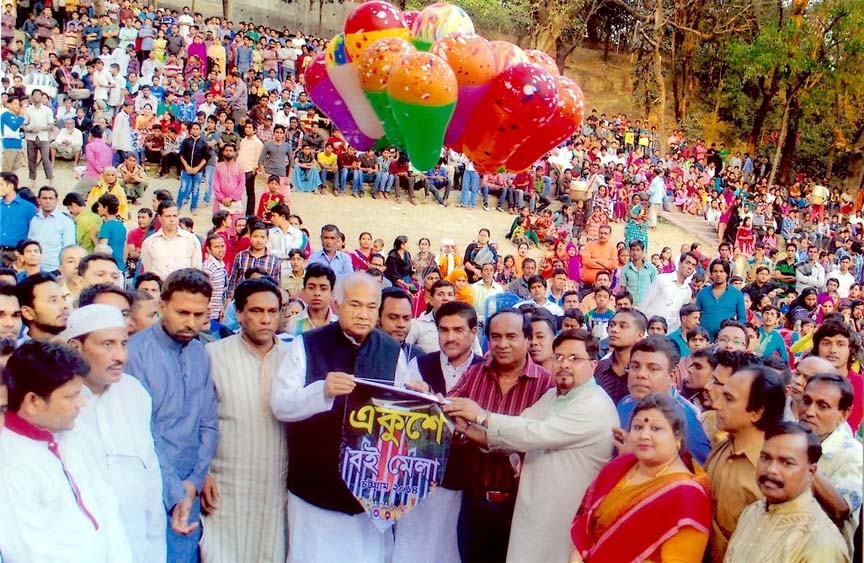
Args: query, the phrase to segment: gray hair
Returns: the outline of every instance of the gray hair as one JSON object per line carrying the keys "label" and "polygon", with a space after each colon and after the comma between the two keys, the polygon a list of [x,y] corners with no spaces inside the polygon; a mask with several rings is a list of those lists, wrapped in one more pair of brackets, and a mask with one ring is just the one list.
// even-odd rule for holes
{"label": "gray hair", "polygon": [[380,304],[380,282],[373,277],[362,271],[349,274],[337,279],[334,290],[334,301],[340,305],[344,303],[346,290],[359,286],[364,285],[375,292]]}

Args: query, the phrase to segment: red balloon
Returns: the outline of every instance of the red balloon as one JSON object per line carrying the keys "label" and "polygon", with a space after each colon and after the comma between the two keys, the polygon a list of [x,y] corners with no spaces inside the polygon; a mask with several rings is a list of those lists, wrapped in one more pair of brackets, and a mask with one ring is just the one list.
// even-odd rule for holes
{"label": "red balloon", "polygon": [[469,122],[462,140],[465,154],[470,158],[479,172],[493,172],[502,167],[522,142],[547,124],[553,117],[558,101],[558,87],[555,77],[546,70],[530,62],[519,62],[508,68],[492,80],[489,89]]}
{"label": "red balloon", "polygon": [[412,10],[403,12],[403,19],[407,28],[410,29],[417,18],[419,16],[420,12],[416,10]]}
{"label": "red balloon", "polygon": [[507,161],[506,168],[511,171],[518,171],[526,169],[538,160],[547,152],[569,138],[581,124],[584,114],[585,105],[583,92],[575,82],[565,76],[558,76],[558,103],[552,118],[545,126],[539,129],[522,143]]}

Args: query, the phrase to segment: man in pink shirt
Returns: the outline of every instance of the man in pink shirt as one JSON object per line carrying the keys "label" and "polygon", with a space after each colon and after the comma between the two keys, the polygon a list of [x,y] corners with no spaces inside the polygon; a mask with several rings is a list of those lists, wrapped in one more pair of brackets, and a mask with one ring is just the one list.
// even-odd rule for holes
{"label": "man in pink shirt", "polygon": [[72,190],[86,197],[90,190],[99,183],[102,172],[106,167],[113,166],[113,152],[111,146],[106,143],[103,139],[103,132],[102,128],[98,126],[94,126],[90,132],[90,137],[85,147],[86,163],[84,174]]}

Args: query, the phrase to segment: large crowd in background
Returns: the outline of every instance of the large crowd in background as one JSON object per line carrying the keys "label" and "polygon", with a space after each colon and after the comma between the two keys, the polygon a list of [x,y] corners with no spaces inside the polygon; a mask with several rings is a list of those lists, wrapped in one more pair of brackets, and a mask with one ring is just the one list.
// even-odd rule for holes
{"label": "large crowd in background", "polygon": [[[802,174],[789,186],[772,185],[769,159],[688,138],[680,130],[663,140],[649,121],[591,112],[571,138],[522,173],[479,173],[466,155],[445,149],[433,170],[419,170],[395,147],[357,152],[308,99],[302,70],[328,42],[297,32],[129,2],[106,2],[100,15],[90,0],[20,0],[2,7],[0,223],[0,400],[6,423],[0,434],[0,555],[3,561],[112,561],[728,561],[847,561],[861,558],[862,460],[864,224],[860,196]],[[336,472],[345,400],[360,376],[441,397],[456,431],[443,482],[387,532],[376,529]],[[293,192],[354,196],[491,210],[514,215],[507,233],[480,228],[474,241],[430,240],[419,230],[386,242],[369,231],[347,241],[336,218],[312,234],[292,208]],[[717,245],[692,242],[650,253],[649,242],[663,212],[691,214],[716,227]],[[68,161],[76,180],[64,188],[54,182],[57,161]],[[205,238],[196,234],[195,220],[213,223]],[[613,223],[624,224],[624,240],[612,241]]]}

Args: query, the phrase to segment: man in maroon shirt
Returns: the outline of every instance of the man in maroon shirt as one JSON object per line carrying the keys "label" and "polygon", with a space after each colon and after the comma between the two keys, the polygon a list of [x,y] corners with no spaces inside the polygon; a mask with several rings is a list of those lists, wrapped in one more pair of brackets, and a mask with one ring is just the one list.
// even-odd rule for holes
{"label": "man in maroon shirt", "polygon": [[[528,354],[528,345],[532,330],[530,320],[513,309],[501,309],[488,320],[486,331],[489,344],[489,360],[469,368],[448,395],[451,403],[444,408],[448,412],[462,412],[475,402],[481,409],[474,419],[465,422],[482,425],[490,412],[515,416],[533,404],[549,389],[554,386],[553,378],[549,371],[533,362]],[[459,443],[452,448],[447,470],[447,480],[454,473],[464,489],[458,524],[458,541],[461,558],[465,561],[505,561],[518,483],[517,478],[520,465],[515,456],[500,452],[484,452],[474,443]]]}
{"label": "man in maroon shirt", "polygon": [[[337,185],[338,189],[334,194],[338,196],[346,193],[346,187],[349,176],[353,179],[354,175],[359,173],[359,160],[356,154],[354,147],[348,146],[345,151],[338,155],[337,162],[339,168]],[[354,197],[358,197],[358,193],[353,192]]]}

